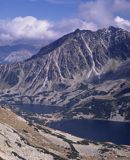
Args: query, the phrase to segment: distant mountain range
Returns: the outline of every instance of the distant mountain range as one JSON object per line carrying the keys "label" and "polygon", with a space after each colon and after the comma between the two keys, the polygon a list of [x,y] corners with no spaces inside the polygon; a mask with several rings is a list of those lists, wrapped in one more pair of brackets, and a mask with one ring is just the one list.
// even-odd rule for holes
{"label": "distant mountain range", "polygon": [[0,99],[1,103],[14,103],[16,104],[21,103],[44,104],[58,105],[59,106],[66,107],[66,110],[58,112],[59,116],[65,119],[73,118],[104,119],[120,121],[125,121],[130,120],[130,34],[128,31],[110,26],[110,27],[98,30],[94,32],[89,30],[80,30],[78,29],[74,32],[64,36],[49,45],[42,48],[39,53],[33,56],[29,59],[22,62],[12,64],[0,65]]}
{"label": "distant mountain range", "polygon": [[25,60],[26,59],[30,58],[30,57],[38,52],[40,48],[33,45],[25,44],[12,44],[10,45],[4,46],[0,46],[0,62],[1,64],[6,63],[12,63]]}

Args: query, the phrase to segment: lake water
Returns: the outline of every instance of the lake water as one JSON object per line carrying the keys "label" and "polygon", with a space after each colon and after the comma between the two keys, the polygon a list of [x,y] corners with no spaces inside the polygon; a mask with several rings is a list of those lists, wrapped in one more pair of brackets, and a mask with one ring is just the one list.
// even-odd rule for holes
{"label": "lake water", "polygon": [[88,139],[93,140],[105,142],[110,141],[108,142],[113,142],[117,144],[123,144],[130,145],[130,123],[112,122],[108,121],[90,120],[85,120],[82,119],[78,120],[65,120],[58,122],[54,122],[50,124],[49,123],[49,127],[63,131],[74,135],[79,137]]}
{"label": "lake water", "polygon": [[34,105],[30,104],[23,104],[19,105],[13,105],[13,107],[17,107],[20,111],[28,113],[37,114],[49,114],[57,112],[63,109],[63,108],[56,106],[52,106],[42,105],[38,105],[32,104]]}
{"label": "lake water", "polygon": [[[50,124],[48,124],[49,127],[63,131],[74,135],[82,138],[91,139],[89,140],[103,141],[107,142],[107,141],[116,143],[117,144],[123,144],[130,145],[130,123],[114,122],[108,121],[90,120],[86,120],[81,119],[77,120],[63,120],[58,122],[54,122]],[[18,106],[17,106],[20,110],[26,112],[27,114],[30,113],[35,114],[33,113],[42,114],[50,114],[64,109],[61,107],[53,106],[49,106],[31,105],[20,105]]]}

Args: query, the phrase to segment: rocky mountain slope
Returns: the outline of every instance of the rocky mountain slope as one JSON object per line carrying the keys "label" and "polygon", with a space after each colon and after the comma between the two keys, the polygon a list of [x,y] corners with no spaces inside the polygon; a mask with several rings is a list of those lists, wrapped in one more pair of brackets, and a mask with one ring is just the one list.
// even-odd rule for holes
{"label": "rocky mountain slope", "polygon": [[42,48],[38,54],[23,62],[19,63],[3,65],[0,66],[0,99],[1,103],[16,103],[51,104],[66,107],[66,110],[58,113],[62,118],[87,118],[106,119],[123,121],[130,120],[130,49],[130,33],[122,29],[113,27],[101,29],[94,32],[87,30],[77,30],[74,32],[64,36],[56,41],[47,46]]}
{"label": "rocky mountain slope", "polygon": [[0,160],[56,160],[69,160],[67,159],[76,160],[115,160],[122,159],[126,160],[130,159],[130,147],[128,146],[120,146],[110,143],[100,143],[82,139],[59,131],[50,129],[50,128],[35,124],[32,124],[21,117],[17,115],[7,108],[0,107]]}

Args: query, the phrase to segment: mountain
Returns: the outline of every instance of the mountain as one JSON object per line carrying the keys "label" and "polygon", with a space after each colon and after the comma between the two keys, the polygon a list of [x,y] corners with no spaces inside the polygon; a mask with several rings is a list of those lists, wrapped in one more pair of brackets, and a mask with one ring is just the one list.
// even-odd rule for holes
{"label": "mountain", "polygon": [[30,52],[27,50],[21,50],[19,51],[15,51],[10,53],[4,60],[5,62],[9,63],[13,63],[23,61],[31,57],[32,56],[31,52]]}
{"label": "mountain", "polygon": [[72,135],[55,130],[51,129],[47,127],[26,121],[25,119],[17,115],[5,106],[6,107],[0,107],[0,160],[26,160],[24,159],[31,160],[69,160],[67,159],[76,160],[87,160],[85,159],[92,160],[100,160],[104,159],[111,160],[120,159],[129,159],[130,147],[121,145],[119,146],[112,143],[102,143],[86,140],[76,137],[72,136]]}
{"label": "mountain", "polygon": [[2,65],[0,67],[0,99],[1,103],[29,104],[49,104],[59,106],[66,108],[64,111],[57,111],[60,117],[65,119],[74,118],[103,119],[121,121],[130,121],[130,47],[130,34],[128,31],[110,26],[110,27],[95,31],[85,30],[77,30],[69,34],[62,37],[56,41],[42,48],[39,53],[24,61],[19,63]]}
{"label": "mountain", "polygon": [[23,60],[27,59],[33,55],[37,53],[40,48],[41,47],[37,47],[33,45],[25,44],[10,44],[12,45],[0,46],[0,62],[1,64],[6,63],[11,63],[19,61],[23,61]]}

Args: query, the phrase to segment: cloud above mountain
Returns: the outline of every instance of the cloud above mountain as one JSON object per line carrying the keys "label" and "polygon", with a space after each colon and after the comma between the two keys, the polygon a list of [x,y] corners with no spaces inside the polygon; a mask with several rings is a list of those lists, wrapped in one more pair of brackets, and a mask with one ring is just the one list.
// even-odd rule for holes
{"label": "cloud above mountain", "polygon": [[54,32],[52,28],[53,28],[53,23],[50,22],[46,20],[38,20],[37,18],[30,16],[26,16],[28,17],[17,17],[11,20],[1,21],[0,22],[0,37],[1,37],[5,40],[12,40],[25,38],[30,39],[52,39],[53,37],[57,37],[57,33]]}
{"label": "cloud above mountain", "polygon": [[50,41],[55,39],[63,35],[76,29],[76,28],[87,29],[96,29],[96,26],[92,23],[88,23],[84,21],[77,18],[63,20],[59,22],[53,22],[46,20],[40,20],[34,17],[30,16],[25,16],[27,17],[17,17],[13,19],[4,21],[0,21],[0,41],[4,41],[6,43],[23,39],[34,40],[43,40]]}
{"label": "cloud above mountain", "polygon": [[[116,17],[119,16],[127,17],[127,15],[130,15],[130,1],[126,0],[96,0],[92,1],[88,1],[84,3],[81,4],[79,10],[79,17],[83,19],[88,22],[92,22],[97,25],[98,29],[100,27],[105,27],[111,25],[117,25],[116,21],[115,20]],[[120,23],[118,23],[118,26],[120,26]]]}
{"label": "cloud above mountain", "polygon": [[[59,21],[55,22],[56,21],[50,21],[46,19],[39,19],[35,17],[31,16],[20,17],[16,17],[12,19],[6,20],[0,20],[0,42],[4,41],[5,42],[16,41],[22,39],[46,40],[49,41],[54,40],[61,36],[78,28],[83,29],[89,29],[94,30],[111,25],[117,26],[125,29],[130,30],[130,20],[127,15],[130,15],[130,1],[126,0],[108,0],[110,1],[104,0],[88,0],[84,2],[82,0],[77,11],[71,18],[63,19]],[[63,4],[64,0],[40,0],[42,1],[46,1],[49,3],[56,3]],[[74,2],[73,0],[67,1],[67,3]],[[38,0],[34,0],[32,1],[36,1]],[[78,0],[79,3],[80,0]]]}
{"label": "cloud above mountain", "polygon": [[130,21],[124,19],[118,16],[115,18],[115,22],[117,25],[118,26],[127,30],[130,30]]}

